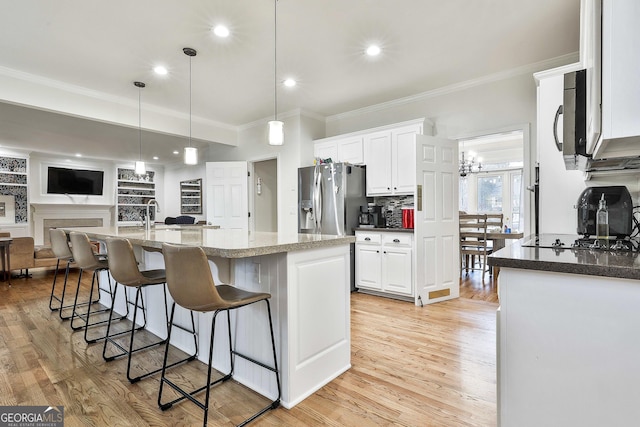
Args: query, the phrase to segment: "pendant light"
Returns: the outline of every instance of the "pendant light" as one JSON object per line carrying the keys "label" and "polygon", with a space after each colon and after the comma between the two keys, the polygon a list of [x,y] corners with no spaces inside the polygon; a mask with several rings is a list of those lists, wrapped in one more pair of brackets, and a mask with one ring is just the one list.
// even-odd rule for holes
{"label": "pendant light", "polygon": [[146,169],[144,161],[142,161],[142,142],[141,119],[141,89],[146,86],[144,82],[135,81],[134,84],[138,89],[139,95],[139,160],[135,162],[135,175],[146,175]]}
{"label": "pendant light", "polygon": [[195,49],[190,48],[186,47],[187,48],[183,48],[183,52],[189,57],[189,146],[184,148],[184,163],[187,165],[196,165],[198,162],[198,152],[197,148],[191,146],[192,130],[192,85],[192,74],[191,67],[192,59],[197,53]]}
{"label": "pendant light", "polygon": [[274,120],[268,122],[269,129],[268,134],[268,141],[270,145],[283,145],[284,139],[283,122],[277,120],[277,0],[274,0]]}

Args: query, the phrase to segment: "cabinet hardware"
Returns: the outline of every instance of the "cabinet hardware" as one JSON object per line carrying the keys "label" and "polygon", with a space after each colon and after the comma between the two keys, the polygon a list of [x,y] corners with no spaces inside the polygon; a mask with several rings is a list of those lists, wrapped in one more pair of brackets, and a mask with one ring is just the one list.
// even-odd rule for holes
{"label": "cabinet hardware", "polygon": [[367,237],[363,240],[368,241],[372,240],[368,237]]}
{"label": "cabinet hardware", "polygon": [[394,243],[400,243],[400,240],[396,238],[396,239],[393,240]]}

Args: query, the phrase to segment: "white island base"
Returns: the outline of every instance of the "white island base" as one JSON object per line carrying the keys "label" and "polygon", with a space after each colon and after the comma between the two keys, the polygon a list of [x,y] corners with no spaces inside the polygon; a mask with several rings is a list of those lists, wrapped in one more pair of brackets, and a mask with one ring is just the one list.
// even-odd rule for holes
{"label": "white island base", "polygon": [[500,426],[536,427],[543,426],[624,426],[639,425],[640,414],[640,284],[638,280],[501,267],[499,279],[500,309],[498,313],[498,418]]}
{"label": "white island base", "polygon": [[[241,258],[209,257],[216,284],[226,283],[251,291],[268,292],[272,295],[271,306],[282,388],[281,404],[286,408],[291,408],[339,375],[350,368],[350,257],[348,244],[344,244]],[[271,345],[265,304],[259,303],[232,312],[232,332],[237,350],[268,364],[272,363]],[[236,358],[233,379],[271,399],[277,397],[277,388],[272,374],[240,358]],[[161,337],[165,337],[162,291],[159,287],[146,288],[145,301],[148,312],[147,329]],[[226,315],[220,314],[216,323],[216,342],[213,365],[217,370],[228,372],[229,361],[226,330]],[[198,359],[207,363],[212,313],[200,313],[196,315],[199,348]],[[141,246],[135,246],[141,269],[163,268],[164,262],[160,252],[142,250]],[[185,351],[193,351],[193,338],[175,327],[172,333],[172,344]],[[188,311],[177,308],[175,320],[182,325],[189,325]],[[115,311],[123,312],[124,304],[119,298]]]}

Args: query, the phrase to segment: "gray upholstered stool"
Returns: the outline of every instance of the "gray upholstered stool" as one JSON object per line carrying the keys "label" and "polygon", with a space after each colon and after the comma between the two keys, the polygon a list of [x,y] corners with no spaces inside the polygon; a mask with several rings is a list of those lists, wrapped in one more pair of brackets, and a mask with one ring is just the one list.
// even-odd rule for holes
{"label": "gray upholstered stool", "polygon": [[[111,334],[111,321],[113,317],[113,305],[110,313],[103,350],[103,358],[107,361],[126,355],[128,356],[127,377],[131,383],[137,382],[141,379],[159,372],[162,368],[148,371],[135,377],[131,377],[131,360],[133,354],[165,343],[165,339],[159,340],[134,349],[134,337],[137,330],[143,329],[146,325],[146,312],[143,295],[143,288],[151,286],[162,286],[164,299],[165,323],[168,329],[168,312],[166,298],[166,272],[162,269],[140,271],[131,243],[127,239],[119,238],[110,238],[106,240],[108,259],[108,263],[111,275],[115,281],[125,287],[125,293],[127,288],[132,288],[136,290],[131,330],[117,333]],[[197,352],[197,338],[193,313],[191,313],[191,325],[192,329],[188,331],[194,336],[194,353],[186,358],[173,363],[169,367],[188,361],[195,360]],[[116,341],[117,337],[130,333],[128,349],[124,347]],[[121,351],[117,354],[107,356],[107,344],[111,344]],[[136,323],[139,307],[142,311],[143,323],[138,327]],[[117,293],[117,286],[114,291],[114,301]],[[130,300],[126,297],[126,303],[131,304]]]}
{"label": "gray upholstered stool", "polygon": [[[89,239],[85,233],[71,232],[69,234],[73,259],[80,270],[78,280],[78,284],[73,306],[73,311],[71,317],[71,329],[78,330],[84,329],[84,338],[87,343],[94,343],[105,338],[105,336],[95,336],[92,338],[88,338],[88,332],[91,327],[101,325],[106,325],[108,321],[107,319],[95,321],[91,322],[91,316],[100,313],[105,313],[109,311],[114,302],[113,296],[114,292],[110,277],[108,276],[109,288],[104,288],[100,286],[99,273],[103,271],[108,272],[109,268],[107,260],[99,257],[93,252],[93,248]],[[92,279],[89,296],[86,306],[87,308],[85,312],[81,312],[80,309],[85,302],[78,302],[78,298],[80,293],[82,276],[85,271],[92,271]],[[101,291],[109,295],[111,302],[109,307],[92,310],[92,305],[99,300],[99,295]],[[125,315],[121,316],[113,320],[121,320],[127,317],[128,311]],[[93,301],[95,291],[97,300]],[[80,322],[79,326],[76,325]]]}
{"label": "gray upholstered stool", "polygon": [[[269,410],[277,408],[280,402],[281,390],[269,298],[271,294],[251,292],[227,285],[215,285],[205,253],[200,247],[194,247],[163,244],[163,251],[169,291],[174,300],[169,321],[169,339],[176,304],[188,310],[202,312],[214,312],[212,319],[207,381],[204,386],[192,391],[185,390],[166,378],[166,365],[169,348],[168,340],[161,377],[158,404],[162,410],[166,410],[176,403],[186,398],[204,410],[203,426],[207,426],[210,391],[212,386],[232,378],[235,356],[240,357],[274,373],[278,391],[278,397],[239,425],[244,425]],[[235,351],[232,344],[230,315],[229,311],[262,301],[266,303],[268,314],[273,354],[273,367]],[[227,316],[228,335],[230,354],[230,371],[212,383],[211,378],[215,325],[217,315],[221,312],[226,312]],[[164,404],[162,400],[163,388],[166,383],[181,396]],[[196,399],[194,395],[206,389],[204,402]]]}

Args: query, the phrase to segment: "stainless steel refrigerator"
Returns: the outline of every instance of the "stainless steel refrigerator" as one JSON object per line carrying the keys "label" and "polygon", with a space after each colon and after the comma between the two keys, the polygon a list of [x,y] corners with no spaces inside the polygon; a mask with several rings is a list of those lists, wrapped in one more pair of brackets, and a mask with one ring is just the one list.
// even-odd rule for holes
{"label": "stainless steel refrigerator", "polygon": [[[354,230],[358,225],[359,210],[361,205],[367,206],[365,180],[365,167],[340,163],[330,163],[301,168],[298,171],[298,220],[299,224],[298,229],[300,233],[342,235],[354,235]],[[352,243],[351,248],[351,289],[355,291],[355,271],[354,267],[355,247]]]}

